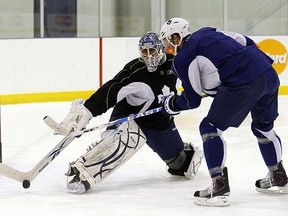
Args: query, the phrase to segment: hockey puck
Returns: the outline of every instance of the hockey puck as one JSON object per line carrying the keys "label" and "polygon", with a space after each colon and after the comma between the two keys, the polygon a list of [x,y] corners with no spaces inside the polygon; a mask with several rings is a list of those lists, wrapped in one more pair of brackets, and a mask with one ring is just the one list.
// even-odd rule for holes
{"label": "hockey puck", "polygon": [[24,180],[22,183],[23,188],[27,189],[28,188],[30,187],[30,181],[28,180]]}

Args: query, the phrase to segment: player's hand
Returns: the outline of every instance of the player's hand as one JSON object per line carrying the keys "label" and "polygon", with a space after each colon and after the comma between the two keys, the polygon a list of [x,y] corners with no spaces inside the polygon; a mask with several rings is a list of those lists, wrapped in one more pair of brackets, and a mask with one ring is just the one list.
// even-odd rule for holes
{"label": "player's hand", "polygon": [[74,101],[73,100],[70,111],[63,121],[60,124],[60,125],[64,130],[60,132],[53,133],[56,134],[60,134],[65,136],[69,134],[72,131],[79,131],[83,129],[85,129],[86,125],[88,124],[90,119],[93,117],[91,113],[84,105],[84,101],[82,99],[78,99]]}
{"label": "player's hand", "polygon": [[179,110],[176,109],[173,103],[176,97],[179,97],[173,93],[167,96],[164,96],[162,102],[162,108],[161,113],[163,113],[165,115],[176,115],[180,113]]}

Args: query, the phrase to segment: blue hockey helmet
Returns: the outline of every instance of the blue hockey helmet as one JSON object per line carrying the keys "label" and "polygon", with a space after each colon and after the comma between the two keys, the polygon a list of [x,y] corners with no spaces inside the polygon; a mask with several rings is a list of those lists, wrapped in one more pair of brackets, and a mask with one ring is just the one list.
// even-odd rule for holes
{"label": "blue hockey helmet", "polygon": [[165,48],[159,38],[158,34],[149,31],[141,37],[141,38],[138,45],[141,59],[145,62],[147,69],[149,72],[153,72],[157,69],[158,65],[163,63],[166,59],[165,50]]}

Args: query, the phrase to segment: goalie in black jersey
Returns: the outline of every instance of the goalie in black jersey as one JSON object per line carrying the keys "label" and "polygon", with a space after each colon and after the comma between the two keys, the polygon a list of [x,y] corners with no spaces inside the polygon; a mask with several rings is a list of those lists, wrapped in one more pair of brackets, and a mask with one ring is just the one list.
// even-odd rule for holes
{"label": "goalie in black jersey", "polygon": [[[190,177],[196,174],[199,168],[203,155],[203,151],[190,144],[183,142],[175,125],[173,117],[164,115],[160,112],[121,124],[118,128],[109,128],[101,134],[102,140],[91,147],[88,152],[74,162],[70,163],[68,174],[66,175],[74,177],[67,185],[69,191],[77,193],[84,193],[109,175],[132,156],[145,142],[155,152],[159,155],[162,160],[167,164],[169,174]],[[85,128],[91,118],[105,113],[108,109],[113,108],[110,120],[114,120],[161,106],[162,98],[172,93],[177,95],[177,78],[171,71],[171,64],[174,56],[165,53],[164,47],[156,34],[152,32],[148,32],[140,38],[139,45],[140,58],[135,59],[126,64],[122,70],[112,79],[106,83],[85,101],[80,99],[73,102],[70,112],[60,125],[67,131],[61,135],[66,135],[72,130],[76,131]]]}

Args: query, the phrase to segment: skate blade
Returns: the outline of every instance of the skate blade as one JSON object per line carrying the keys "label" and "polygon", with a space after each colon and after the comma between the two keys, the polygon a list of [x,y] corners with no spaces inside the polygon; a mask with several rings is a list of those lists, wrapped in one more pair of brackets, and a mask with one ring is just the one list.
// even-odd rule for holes
{"label": "skate blade", "polygon": [[265,189],[256,187],[256,191],[261,193],[272,194],[288,194],[288,182],[285,186],[281,187],[275,186]]}
{"label": "skate blade", "polygon": [[187,178],[191,178],[196,175],[201,165],[202,160],[204,156],[204,155],[203,151],[199,149],[195,149],[195,151],[191,162],[186,173],[185,171],[184,174]]}
{"label": "skate blade", "polygon": [[230,205],[229,195],[224,195],[222,196],[216,196],[211,198],[199,197],[194,197],[194,204],[201,206],[214,207],[225,207]]}

